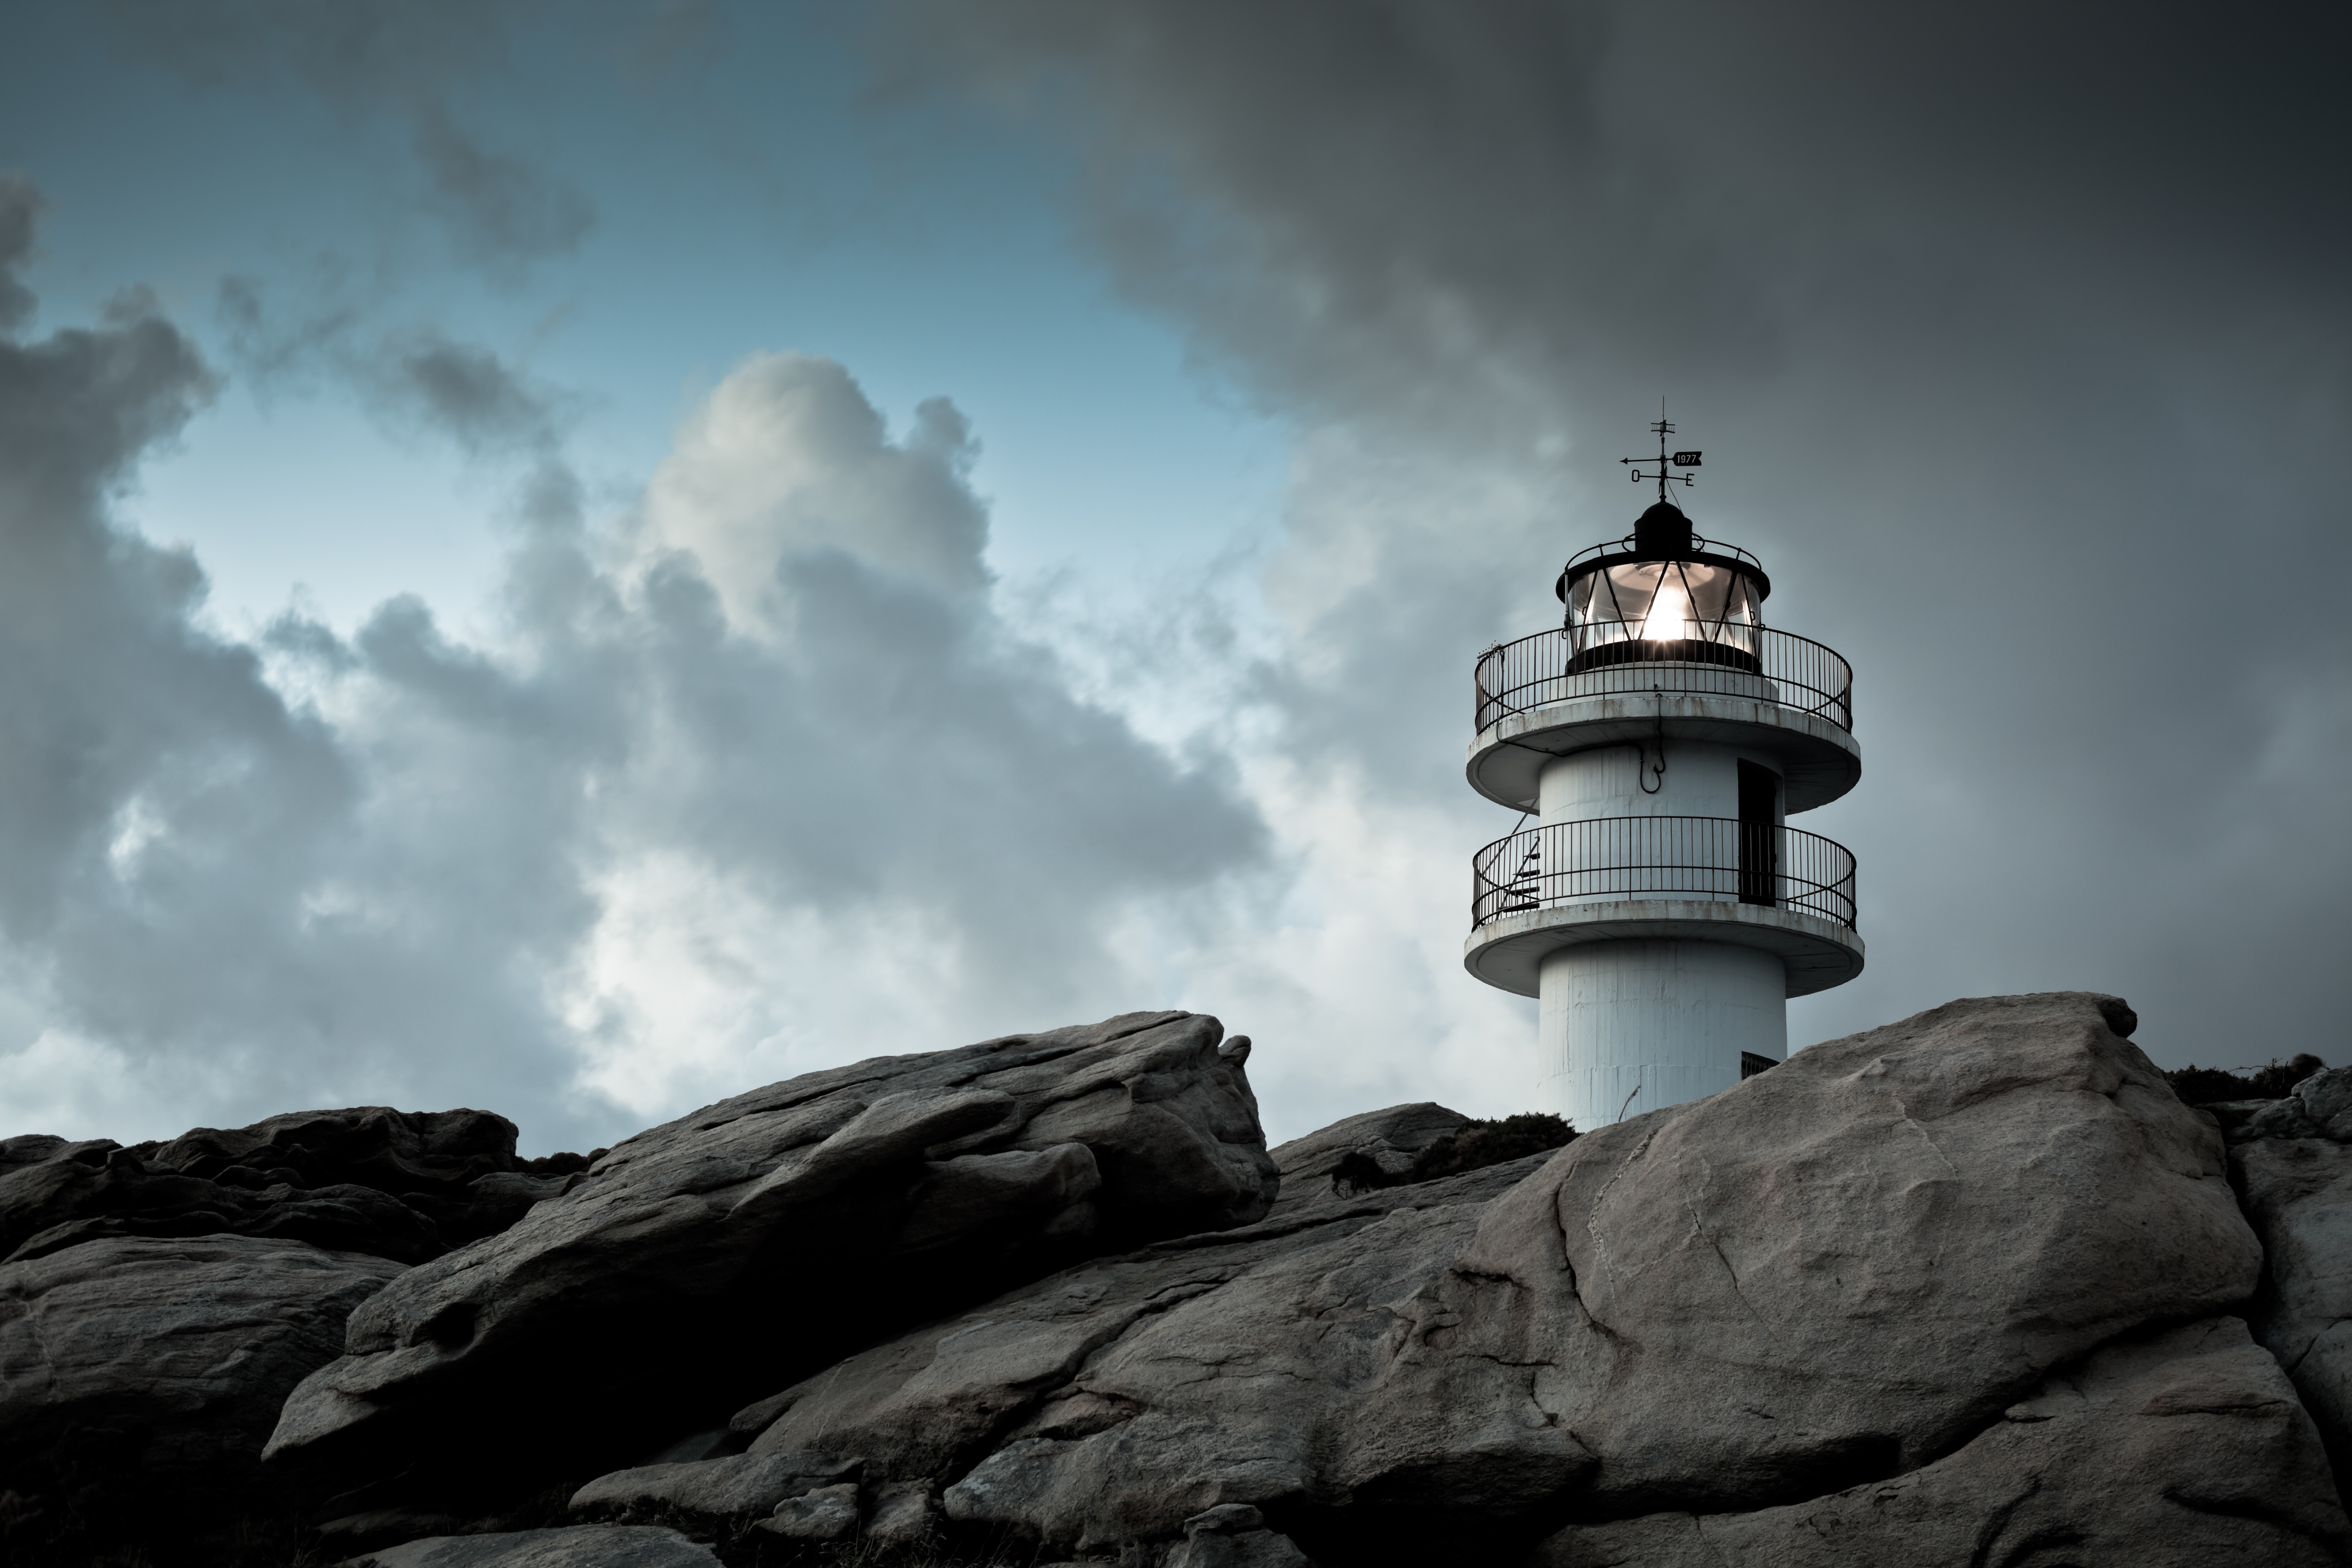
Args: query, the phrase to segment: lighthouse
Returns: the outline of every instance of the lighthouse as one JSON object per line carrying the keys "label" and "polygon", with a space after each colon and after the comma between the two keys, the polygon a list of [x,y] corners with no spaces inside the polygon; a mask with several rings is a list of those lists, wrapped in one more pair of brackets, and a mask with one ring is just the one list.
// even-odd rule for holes
{"label": "lighthouse", "polygon": [[1521,815],[1517,827],[1475,853],[1465,966],[1481,982],[1538,999],[1537,1103],[1584,1130],[1720,1091],[1786,1058],[1785,999],[1842,984],[1862,970],[1864,949],[1855,926],[1855,860],[1844,847],[1786,820],[1843,796],[1860,779],[1849,664],[1824,645],[1765,624],[1771,582],[1755,555],[1699,534],[1673,495],[1694,482],[1700,452],[1667,450],[1674,426],[1660,419],[1657,459],[1623,459],[1637,484],[1655,483],[1656,496],[1624,538],[1578,552],[1557,579],[1562,625],[1486,650],[1475,663],[1475,727],[1465,773],[1479,795]]}

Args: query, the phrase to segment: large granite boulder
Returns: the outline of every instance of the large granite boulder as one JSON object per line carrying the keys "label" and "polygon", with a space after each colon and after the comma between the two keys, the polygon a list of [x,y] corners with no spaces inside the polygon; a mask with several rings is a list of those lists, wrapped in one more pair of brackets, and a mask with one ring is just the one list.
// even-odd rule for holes
{"label": "large granite boulder", "polygon": [[2254,1316],[2257,1334],[2284,1367],[2328,1446],[2340,1484],[2352,1484],[2352,1068],[2337,1068],[2305,1079],[2292,1093],[2246,1120],[2231,1132],[2231,1168],[2247,1215],[2264,1246],[2265,1277]]}
{"label": "large granite boulder", "polygon": [[306,1381],[288,1402],[269,1452],[356,1479],[430,1459],[406,1484],[522,1486],[625,1464],[852,1348],[1097,1249],[1252,1222],[1265,1214],[1277,1187],[1237,1047],[1222,1051],[1216,1019],[1160,1012],[810,1074],[713,1105],[620,1143],[560,1197],[538,1205],[509,1231],[413,1270],[352,1321],[344,1357]]}
{"label": "large granite boulder", "polygon": [[[1038,1437],[1064,1437],[1115,1428],[1140,1412],[1135,1405],[1087,1393],[1074,1382],[1099,1351],[1196,1298],[1229,1302],[1265,1273],[1299,1261],[1353,1264],[1385,1219],[1438,1238],[1420,1263],[1435,1268],[1473,1237],[1482,1206],[1528,1176],[1544,1162],[1538,1157],[1420,1185],[1391,1188],[1232,1230],[1171,1239],[1135,1252],[1093,1260],[866,1350],[736,1414],[733,1428],[751,1439],[751,1454],[797,1455],[815,1448],[863,1456],[870,1476],[956,1478],[992,1454]],[[1188,1517],[1225,1500],[1205,1494],[1197,1507],[1167,1499],[1169,1535]],[[1246,1325],[1235,1322],[1224,1358],[1247,1357]],[[985,1518],[968,1497],[957,1505],[965,1518]],[[1097,1534],[1086,1537],[1089,1547],[1122,1538]]]}
{"label": "large granite boulder", "polygon": [[1765,1510],[1918,1471],[1978,1439],[2055,1373],[2146,1329],[2243,1310],[2262,1259],[2225,1178],[2221,1139],[2125,1037],[2130,1013],[2112,997],[2061,994],[1967,1001],[1809,1050],[1725,1093],[1590,1132],[1549,1160],[1305,1207],[1256,1226],[1087,1264],[866,1351],[742,1413],[761,1448],[856,1452],[878,1476],[940,1478],[951,1518],[1087,1551],[1180,1537],[1184,1521],[1222,1504],[1249,1505],[1317,1558],[1383,1562],[1425,1551],[1500,1560],[1579,1520]]}
{"label": "large granite boulder", "polygon": [[2327,1568],[2352,1556],[2352,1538],[2310,1422],[2277,1365],[2235,1319],[2218,1319],[2120,1338],[2051,1378],[1954,1453],[1901,1475],[1782,1506],[1741,1513],[1669,1512],[1563,1531],[1545,1542],[1534,1560],[1544,1568],[1708,1568],[1744,1564],[1817,1568],[1933,1568],[1978,1563],[2112,1563],[2141,1568],[2205,1568],[2216,1563],[2260,1563],[2269,1568]]}
{"label": "large granite boulder", "polygon": [[516,1129],[503,1118],[478,1111],[409,1112],[367,1107],[291,1113],[235,1130],[196,1129],[165,1143],[123,1147],[107,1139],[77,1142],[37,1134],[0,1141],[0,1259],[27,1259],[107,1237],[179,1237],[225,1233],[306,1242],[333,1250],[364,1251],[405,1263],[421,1262],[510,1225],[538,1201],[558,1194],[587,1160],[576,1154],[525,1163],[515,1155]]}
{"label": "large granite boulder", "polygon": [[0,1474],[16,1492],[52,1500],[58,1489],[135,1492],[146,1501],[205,1492],[248,1502],[268,1490],[259,1455],[287,1394],[304,1376],[335,1358],[351,1311],[403,1271],[400,1266],[373,1256],[327,1251],[301,1242],[215,1235],[192,1239],[113,1238],[0,1267]]}

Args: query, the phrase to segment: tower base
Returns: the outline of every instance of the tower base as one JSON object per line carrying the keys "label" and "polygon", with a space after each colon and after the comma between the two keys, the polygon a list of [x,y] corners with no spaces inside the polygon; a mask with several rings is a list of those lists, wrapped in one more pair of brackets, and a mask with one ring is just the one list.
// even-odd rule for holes
{"label": "tower base", "polygon": [[1564,1118],[1582,1132],[1629,1116],[1717,1093],[1739,1082],[1743,1051],[1778,1061],[1785,1058],[1787,973],[1779,955],[1752,947],[1696,941],[1628,940],[1583,942],[1548,952],[1539,966],[1538,1106]]}

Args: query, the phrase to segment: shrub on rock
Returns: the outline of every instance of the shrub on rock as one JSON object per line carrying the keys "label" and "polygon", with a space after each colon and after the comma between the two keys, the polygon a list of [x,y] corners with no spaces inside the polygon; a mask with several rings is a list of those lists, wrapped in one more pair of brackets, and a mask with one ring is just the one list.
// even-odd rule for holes
{"label": "shrub on rock", "polygon": [[1417,1152],[1401,1170],[1363,1151],[1348,1152],[1332,1168],[1332,1190],[1343,1195],[1390,1186],[1430,1181],[1509,1162],[1563,1147],[1578,1134],[1562,1118],[1548,1113],[1523,1113],[1498,1121],[1465,1120]]}
{"label": "shrub on rock", "polygon": [[1403,1173],[1422,1151],[1470,1121],[1469,1117],[1432,1101],[1401,1105],[1353,1115],[1274,1149],[1271,1156],[1282,1173],[1284,1186],[1278,1204],[1290,1205],[1325,1194],[1339,1164],[1352,1156],[1362,1156],[1385,1173]]}
{"label": "shrub on rock", "polygon": [[2164,1075],[2183,1101],[2193,1106],[2244,1100],[2274,1100],[2289,1094],[2298,1084],[2324,1068],[2325,1063],[2316,1056],[2300,1053],[2284,1064],[2274,1060],[2247,1073],[2192,1066],[2167,1071]]}

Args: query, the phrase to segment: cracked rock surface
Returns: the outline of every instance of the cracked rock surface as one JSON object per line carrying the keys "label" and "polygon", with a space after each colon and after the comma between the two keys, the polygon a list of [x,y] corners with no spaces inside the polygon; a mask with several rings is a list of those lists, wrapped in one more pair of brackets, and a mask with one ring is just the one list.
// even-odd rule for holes
{"label": "cracked rock surface", "polygon": [[2234,1319],[2217,1319],[2115,1341],[2045,1383],[1955,1453],[1915,1470],[1794,1504],[1738,1514],[1675,1512],[1563,1531],[1545,1542],[1534,1560],[1544,1568],[1718,1568],[1727,1565],[1805,1564],[1807,1568],[1940,1568],[1947,1564],[2040,1563],[2131,1563],[2137,1568],[2201,1568],[2219,1562],[2263,1563],[2269,1568],[2316,1568],[2346,1561],[2352,1540],[2309,1421],[2276,1363]]}
{"label": "cracked rock surface", "polygon": [[0,1475],[23,1492],[47,1491],[52,1479],[120,1474],[142,1498],[202,1492],[249,1499],[267,1489],[259,1455],[284,1398],[302,1377],[335,1357],[349,1313],[404,1269],[372,1255],[329,1252],[303,1242],[214,1236],[184,1239],[112,1237],[0,1267]]}
{"label": "cracked rock surface", "polygon": [[[718,1103],[627,1140],[508,1231],[415,1268],[351,1321],[345,1355],[305,1382],[287,1403],[269,1453],[356,1482],[421,1449],[455,1482],[488,1465],[511,1486],[520,1465],[576,1477],[630,1461],[742,1401],[893,1328],[1104,1247],[1254,1221],[1267,1212],[1277,1184],[1241,1060],[1213,1017],[1159,1012],[813,1073]],[[533,1434],[526,1455],[515,1454],[518,1419]]]}
{"label": "cracked rock surface", "polygon": [[[1290,1495],[1306,1478],[1319,1400],[1294,1341],[1298,1292],[1409,1290],[1472,1239],[1485,1205],[1541,1164],[1541,1156],[1412,1187],[1382,1190],[1310,1215],[1178,1240],[1084,1265],[862,1352],[744,1412],[741,1425],[760,1430],[751,1451],[794,1452],[819,1443],[894,1476],[962,1475],[944,1500],[957,1521],[1018,1524],[1057,1542],[1094,1548],[1181,1533],[1185,1520],[1246,1493]],[[1109,1385],[1119,1353],[1179,1323],[1180,1354],[1209,1401],[1199,1411],[1159,1412]],[[1342,1353],[1369,1321],[1339,1297],[1331,1352]],[[1146,1468],[1130,1474],[1112,1461],[1130,1443],[1147,1444]]]}
{"label": "cracked rock surface", "polygon": [[2231,1170],[2265,1253],[2265,1276],[2254,1319],[2258,1334],[2285,1369],[2330,1450],[2339,1487],[2352,1478],[2352,1068],[2336,1068],[2315,1075],[2246,1121],[2231,1134]]}
{"label": "cracked rock surface", "polygon": [[2221,1137],[2114,1027],[2130,1016],[2113,997],[2055,994],[1966,1001],[1811,1049],[1725,1093],[1590,1132],[1551,1157],[1279,1215],[1262,1225],[1087,1264],[869,1350],[743,1413],[761,1448],[856,1451],[887,1474],[939,1476],[950,1517],[1087,1551],[1179,1534],[1183,1520],[1222,1504],[1249,1504],[1319,1561],[1388,1561],[1438,1545],[1505,1556],[1576,1520],[1764,1510],[1916,1471],[1969,1444],[2060,1371],[2145,1328],[2241,1311],[2256,1286],[2261,1254],[2226,1180]]}

